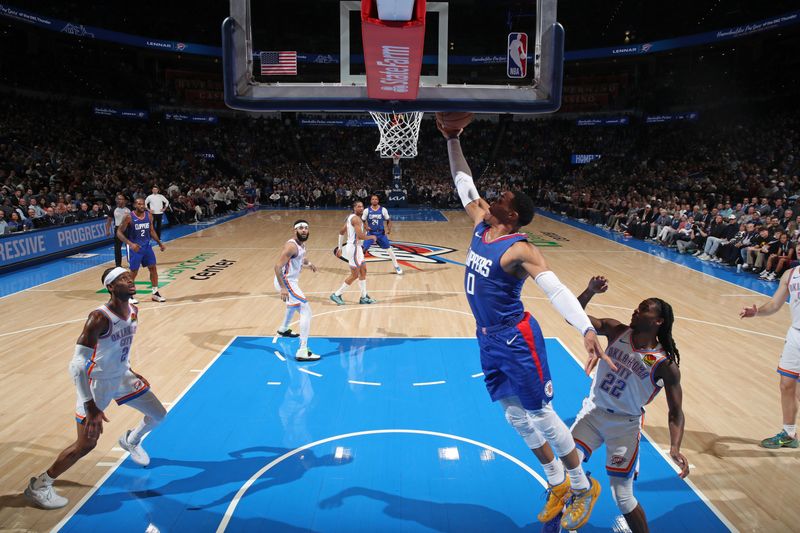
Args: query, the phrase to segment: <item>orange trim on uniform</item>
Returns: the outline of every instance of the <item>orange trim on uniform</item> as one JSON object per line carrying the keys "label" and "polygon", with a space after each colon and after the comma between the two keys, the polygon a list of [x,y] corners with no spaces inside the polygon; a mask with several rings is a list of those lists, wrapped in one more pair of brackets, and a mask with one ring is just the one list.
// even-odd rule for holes
{"label": "orange trim on uniform", "polygon": [[90,377],[92,371],[96,365],[95,359],[97,351],[97,347],[95,346],[93,353],[88,365],[87,370],[87,377]]}
{"label": "orange trim on uniform", "polygon": [[293,291],[290,283],[287,279],[285,275],[283,276],[282,276],[284,283],[288,291],[295,299],[299,300],[303,303],[307,303],[307,299],[302,296],[299,295]]}
{"label": "orange trim on uniform", "polygon": [[800,378],[800,373],[791,371],[778,366],[777,368],[778,372],[789,377],[791,377]]}
{"label": "orange trim on uniform", "polygon": [[115,401],[119,406],[143,394],[149,390],[150,386],[143,381],[142,383],[142,387],[133,392],[126,395],[120,398],[115,399]]}

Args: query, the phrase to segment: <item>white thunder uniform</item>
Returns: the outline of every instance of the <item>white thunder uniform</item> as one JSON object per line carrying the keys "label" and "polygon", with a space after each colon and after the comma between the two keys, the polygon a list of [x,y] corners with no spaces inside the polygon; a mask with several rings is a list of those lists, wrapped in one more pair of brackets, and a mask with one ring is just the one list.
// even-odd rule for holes
{"label": "white thunder uniform", "polygon": [[362,246],[363,242],[357,238],[357,235],[355,229],[352,224],[353,219],[360,221],[360,219],[354,214],[349,214],[346,220],[347,236],[347,240],[342,249],[342,256],[348,261],[350,268],[358,268],[364,263],[364,254]]}
{"label": "white thunder uniform", "polygon": [[[307,303],[307,300],[303,293],[300,289],[298,283],[306,252],[306,248],[294,239],[290,239],[288,242],[293,244],[297,249],[297,254],[288,261],[283,270],[282,277],[289,291],[289,297],[286,303],[288,307],[298,307],[303,303]],[[280,292],[282,287],[276,276],[274,282],[275,289]]]}
{"label": "white thunder uniform", "polygon": [[[95,403],[100,410],[104,410],[113,398],[119,406],[143,395],[149,390],[149,386],[139,378],[130,370],[129,355],[134,335],[138,326],[138,308],[129,303],[129,316],[127,320],[117,315],[104,304],[96,309],[106,315],[110,326],[107,332],[99,338],[91,358],[86,364],[91,392]],[[83,402],[78,398],[76,408],[76,420],[82,424],[86,415]]]}
{"label": "white thunder uniform", "polygon": [[654,375],[658,367],[668,359],[660,344],[651,349],[635,350],[632,343],[632,330],[629,328],[609,345],[605,351],[619,368],[617,372],[612,371],[605,361],[600,360],[592,385],[589,398],[585,399],[571,431],[577,446],[584,452],[585,461],[604,441],[606,445],[606,469],[609,476],[629,477],[636,472],[643,409],[662,389],[664,383],[655,381]]}
{"label": "white thunder uniform", "polygon": [[778,365],[777,372],[782,375],[800,381],[800,268],[796,267],[792,269],[788,282],[788,286],[790,297],[789,303],[792,322],[787,334],[783,351]]}

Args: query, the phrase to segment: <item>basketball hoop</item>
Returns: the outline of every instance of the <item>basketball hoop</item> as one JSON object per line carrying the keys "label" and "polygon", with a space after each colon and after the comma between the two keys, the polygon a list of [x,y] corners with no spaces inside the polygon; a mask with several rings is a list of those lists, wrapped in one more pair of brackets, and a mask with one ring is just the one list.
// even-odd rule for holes
{"label": "basketball hoop", "polygon": [[380,153],[381,158],[416,158],[419,133],[423,112],[392,113],[376,112],[369,111],[371,116],[380,129],[380,141],[375,150]]}

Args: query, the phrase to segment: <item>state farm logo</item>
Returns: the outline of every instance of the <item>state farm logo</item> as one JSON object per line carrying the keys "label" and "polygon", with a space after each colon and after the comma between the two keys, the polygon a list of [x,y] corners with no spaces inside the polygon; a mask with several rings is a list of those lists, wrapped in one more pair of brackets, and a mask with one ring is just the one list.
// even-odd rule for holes
{"label": "state farm logo", "polygon": [[381,68],[379,71],[380,75],[379,82],[381,91],[389,91],[399,93],[406,93],[409,89],[409,73],[410,51],[409,47],[403,46],[394,46],[386,45],[381,47],[382,60],[376,63]]}

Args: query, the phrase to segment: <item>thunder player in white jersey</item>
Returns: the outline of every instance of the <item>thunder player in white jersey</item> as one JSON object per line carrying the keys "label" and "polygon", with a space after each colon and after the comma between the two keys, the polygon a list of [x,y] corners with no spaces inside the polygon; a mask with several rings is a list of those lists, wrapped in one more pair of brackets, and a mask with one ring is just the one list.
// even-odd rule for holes
{"label": "thunder player in white jersey", "polygon": [[[347,218],[344,226],[339,233],[338,244],[334,251],[335,256],[347,259],[351,272],[344,282],[341,287],[331,294],[330,299],[338,305],[345,305],[342,295],[358,277],[361,296],[359,302],[361,304],[372,304],[377,302],[367,294],[366,275],[367,271],[364,256],[363,245],[365,241],[377,241],[377,236],[365,234],[362,218],[364,210],[363,202],[356,200],[353,204],[353,211]],[[343,244],[344,235],[347,241]]]}
{"label": "thunder player in white jersey", "polygon": [[[603,359],[599,362],[590,392],[571,429],[577,447],[586,461],[601,444],[606,444],[606,467],[614,499],[633,533],[647,532],[648,528],[644,510],[633,495],[633,481],[638,465],[638,452],[642,419],[644,407],[664,388],[669,411],[670,457],[680,469],[680,478],[689,475],[689,463],[680,451],[684,429],[679,364],[679,353],[672,338],[673,313],[670,305],[659,298],[650,298],[641,302],[631,317],[630,326],[613,319],[589,317],[598,334],[608,337],[606,353],[619,368],[614,372]],[[591,279],[587,288],[578,298],[584,308],[594,294],[605,292],[608,287],[607,280],[600,275]]]}
{"label": "thunder player in white jersey", "polygon": [[[761,441],[761,446],[772,449],[785,447],[796,448],[800,447],[797,431],[797,421],[798,405],[800,401],[800,388],[798,384],[800,377],[800,267],[796,267],[786,271],[782,276],[778,287],[770,301],[760,306],[747,307],[741,310],[740,318],[748,318],[758,316],[769,316],[781,309],[788,296],[791,316],[791,325],[788,330],[783,351],[776,370],[780,376],[780,389],[783,424],[783,430],[776,435]],[[800,253],[800,242],[796,250]]]}
{"label": "thunder player in white jersey", "polygon": [[141,445],[141,439],[164,419],[167,411],[151,390],[145,378],[131,370],[128,358],[134,336],[138,327],[138,308],[128,302],[136,291],[132,274],[126,269],[118,267],[103,272],[102,281],[111,296],[109,302],[95,309],[89,316],[75,347],[75,352],[69,368],[77,389],[77,405],[76,410],[77,440],[61,452],[50,468],[37,477],[32,478],[24,492],[26,497],[43,509],[53,509],[65,506],[69,500],[57,494],[53,487],[53,481],[70,468],[81,458],[94,449],[103,430],[103,422],[110,421],[103,412],[113,399],[118,405],[127,404],[146,415],[136,428],[128,431],[119,438],[119,445],[130,454],[132,461],[146,467],[151,460]]}
{"label": "thunder player in white jersey", "polygon": [[[312,313],[307,299],[299,287],[298,282],[301,271],[304,266],[316,272],[316,267],[307,260],[305,244],[309,237],[309,223],[304,220],[297,220],[294,224],[295,238],[288,240],[284,246],[274,268],[275,273],[274,284],[276,290],[280,292],[281,298],[286,304],[287,309],[284,321],[277,333],[284,337],[300,337],[300,344],[295,357],[297,361],[312,361],[319,360],[320,356],[311,352],[307,345],[310,328]],[[294,333],[289,327],[293,314],[299,310],[300,314],[300,334]]]}

